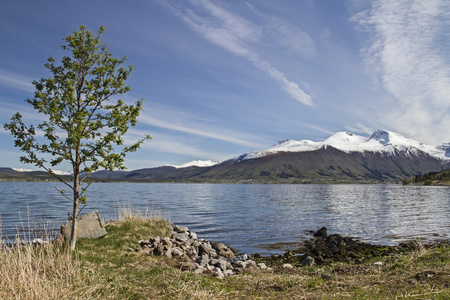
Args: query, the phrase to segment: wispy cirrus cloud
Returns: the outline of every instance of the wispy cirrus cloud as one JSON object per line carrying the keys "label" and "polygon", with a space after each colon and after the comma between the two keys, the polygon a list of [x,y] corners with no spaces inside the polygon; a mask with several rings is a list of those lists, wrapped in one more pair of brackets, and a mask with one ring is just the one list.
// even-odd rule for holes
{"label": "wispy cirrus cloud", "polygon": [[[141,146],[142,149],[166,153],[172,153],[179,154],[185,156],[189,156],[196,159],[202,158],[223,157],[223,154],[218,153],[206,150],[206,149],[201,147],[190,141],[188,137],[183,137],[178,139],[174,139],[172,135],[167,135],[159,132],[151,133],[152,140],[144,142]],[[125,137],[124,145],[130,145],[134,143],[140,139],[149,132],[141,130],[134,129],[130,129]]]}
{"label": "wispy cirrus cloud", "polygon": [[32,92],[34,91],[34,87],[31,82],[34,80],[25,76],[13,73],[0,70],[0,86],[2,86],[19,90],[26,92]]}
{"label": "wispy cirrus cloud", "polygon": [[264,35],[261,37],[266,41],[268,45],[277,45],[285,49],[289,52],[299,57],[306,58],[313,58],[316,54],[316,47],[311,37],[305,32],[286,21],[277,17],[264,14],[258,10],[255,6],[248,2],[246,2],[246,6],[256,15],[264,20],[264,24],[263,29]]}
{"label": "wispy cirrus cloud", "polygon": [[[281,89],[287,93],[290,97],[305,105],[312,106],[313,104],[312,97],[300,88],[298,84],[288,79],[286,75],[275,67],[268,61],[261,58],[257,51],[252,49],[252,45],[261,41],[264,28],[255,24],[248,20],[230,12],[219,6],[207,0],[191,0],[190,2],[193,6],[189,8],[179,8],[174,6],[170,6],[177,16],[179,16],[189,27],[210,42],[226,50],[235,55],[246,59],[269,76],[281,84]],[[300,36],[287,26],[282,26],[278,28],[279,33],[279,44],[284,46],[293,51],[301,52],[300,50],[310,47],[310,38],[307,42],[308,46],[300,47],[298,42],[292,43],[288,43],[289,38]],[[302,35],[305,39],[306,34]]]}
{"label": "wispy cirrus cloud", "polygon": [[368,67],[373,71],[377,82],[392,96],[393,104],[398,104],[399,110],[385,112],[385,122],[392,126],[396,130],[413,136],[427,142],[442,142],[448,140],[450,135],[450,119],[448,118],[450,111],[450,54],[447,47],[450,42],[448,31],[450,24],[450,2],[443,0],[433,0],[427,1],[379,0],[372,3],[371,9],[355,15],[351,20],[358,24],[358,28],[369,38],[362,52]]}
{"label": "wispy cirrus cloud", "polygon": [[203,139],[208,138],[240,146],[248,147],[252,149],[257,148],[265,147],[266,145],[260,137],[246,133],[242,130],[227,128],[223,128],[216,124],[215,118],[202,118],[201,116],[194,113],[190,113],[162,105],[158,105],[154,104],[150,112],[141,115],[138,119],[140,124],[144,124],[147,128],[156,127],[182,133],[186,133],[192,136],[196,136]]}

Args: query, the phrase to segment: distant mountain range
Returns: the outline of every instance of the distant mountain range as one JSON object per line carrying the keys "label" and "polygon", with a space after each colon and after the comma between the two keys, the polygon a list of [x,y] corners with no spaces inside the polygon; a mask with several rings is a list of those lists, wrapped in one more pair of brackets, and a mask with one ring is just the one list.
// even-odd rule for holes
{"label": "distant mountain range", "polygon": [[378,130],[369,137],[365,137],[347,132],[339,132],[322,142],[286,140],[278,143],[266,150],[249,152],[220,163],[209,161],[196,161],[179,166],[167,166],[129,171],[99,171],[92,174],[92,178],[97,180],[112,181],[180,182],[278,183],[310,183],[379,182],[400,181],[405,178],[450,168],[450,144],[445,144],[437,146],[426,145],[419,142],[385,130]]}

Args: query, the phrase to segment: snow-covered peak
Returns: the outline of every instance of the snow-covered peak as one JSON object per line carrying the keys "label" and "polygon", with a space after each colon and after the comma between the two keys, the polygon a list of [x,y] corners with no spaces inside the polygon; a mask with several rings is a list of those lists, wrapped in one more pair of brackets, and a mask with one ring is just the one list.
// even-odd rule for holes
{"label": "snow-covered peak", "polygon": [[408,147],[414,147],[419,148],[423,146],[423,144],[415,140],[408,138],[405,137],[399,134],[384,130],[379,130],[375,132],[374,132],[370,138],[371,139],[376,140],[380,143],[385,146],[391,145],[395,147],[399,146]]}
{"label": "snow-covered peak", "polygon": [[447,159],[450,157],[446,153],[449,149],[442,146],[425,145],[419,142],[396,133],[385,130],[378,130],[369,137],[366,137],[347,132],[338,132],[322,142],[315,142],[308,140],[294,141],[296,140],[287,140],[279,142],[267,150],[259,151],[254,151],[243,154],[237,160],[253,159],[280,152],[302,152],[313,151],[330,146],[347,153],[354,152],[383,152],[391,155],[397,151],[402,151],[411,154],[421,151],[426,153],[439,159]]}
{"label": "snow-covered peak", "polygon": [[59,175],[71,175],[74,173],[70,172],[56,170],[53,170],[54,174]]}
{"label": "snow-covered peak", "polygon": [[194,166],[199,167],[207,167],[212,166],[217,164],[219,163],[211,160],[201,161],[203,160],[195,160],[178,166],[173,166],[176,168],[185,168]]}
{"label": "snow-covered peak", "polygon": [[331,146],[340,150],[347,152],[358,151],[362,150],[360,145],[367,142],[367,137],[360,136],[352,133],[344,132],[338,132],[327,139],[323,142],[324,146]]}
{"label": "snow-covered peak", "polygon": [[268,155],[280,152],[304,152],[317,150],[323,147],[323,143],[319,142],[315,142],[308,140],[294,141],[296,140],[284,140],[286,141],[281,141],[277,143],[270,148],[266,150],[260,151],[254,151],[246,153],[238,157],[237,160],[238,162],[242,160],[259,158]]}
{"label": "snow-covered peak", "polygon": [[391,133],[389,131],[383,130],[376,130],[378,131],[374,132],[370,138],[371,139],[379,141],[380,143],[384,145],[388,145],[390,141],[390,137]]}

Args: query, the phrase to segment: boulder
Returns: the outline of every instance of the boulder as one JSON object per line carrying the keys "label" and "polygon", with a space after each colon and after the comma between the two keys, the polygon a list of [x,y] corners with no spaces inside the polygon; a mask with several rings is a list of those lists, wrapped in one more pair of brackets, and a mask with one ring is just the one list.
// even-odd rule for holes
{"label": "boulder", "polygon": [[173,225],[173,231],[177,233],[183,233],[188,232],[188,228],[186,227],[181,226],[177,225]]}
{"label": "boulder", "polygon": [[199,255],[201,255],[205,253],[206,254],[209,256],[212,248],[210,244],[204,242],[199,245],[199,249],[198,251]]}
{"label": "boulder", "polygon": [[249,256],[247,254],[244,254],[234,257],[228,259],[229,262],[232,263],[239,261],[244,261],[249,259]]}
{"label": "boulder", "polygon": [[230,258],[235,256],[232,250],[222,243],[215,242],[211,242],[212,248],[216,250],[217,254],[226,258]]}
{"label": "boulder", "polygon": [[326,238],[327,236],[327,229],[326,227],[322,227],[322,228],[317,231],[317,232],[312,235],[315,237],[319,237]]}
{"label": "boulder", "polygon": [[313,265],[315,261],[314,258],[310,257],[312,256],[308,256],[304,258],[301,262],[302,266],[311,266]]}
{"label": "boulder", "polygon": [[[94,211],[83,215],[79,218],[77,228],[77,238],[84,238],[97,239],[103,237],[107,234],[106,230],[100,218],[98,211]],[[61,226],[61,234],[65,239],[69,239],[71,234],[72,225],[72,221],[71,221]]]}
{"label": "boulder", "polygon": [[258,268],[263,269],[267,269],[267,266],[263,263],[258,263],[257,266]]}

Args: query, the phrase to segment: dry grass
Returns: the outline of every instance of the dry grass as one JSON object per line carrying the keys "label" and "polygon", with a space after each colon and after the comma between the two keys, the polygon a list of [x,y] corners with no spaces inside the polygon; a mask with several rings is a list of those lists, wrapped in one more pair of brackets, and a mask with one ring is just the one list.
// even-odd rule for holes
{"label": "dry grass", "polygon": [[0,266],[0,299],[80,299],[95,298],[95,293],[98,288],[98,281],[92,271],[82,268],[79,260],[59,244],[48,244],[39,246],[35,246],[29,243],[24,245],[18,241],[12,248],[7,249],[5,244],[1,241]]}
{"label": "dry grass", "polygon": [[159,214],[160,213],[155,213],[153,210],[147,209],[144,211],[130,207],[131,206],[126,206],[118,208],[117,219],[120,222],[141,223],[142,221],[155,220],[161,220],[166,219]]}

